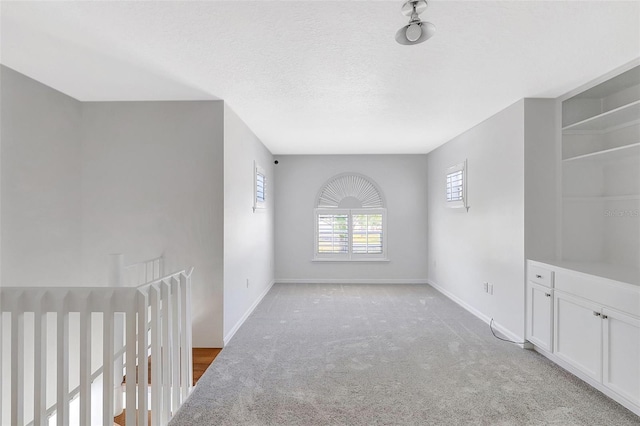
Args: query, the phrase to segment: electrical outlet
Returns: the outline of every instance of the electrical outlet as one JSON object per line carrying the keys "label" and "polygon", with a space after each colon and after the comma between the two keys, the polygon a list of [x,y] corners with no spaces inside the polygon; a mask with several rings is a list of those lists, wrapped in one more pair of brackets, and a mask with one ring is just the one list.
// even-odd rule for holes
{"label": "electrical outlet", "polygon": [[488,284],[488,293],[491,295],[493,295],[493,284]]}
{"label": "electrical outlet", "polygon": [[488,282],[484,282],[483,285],[484,291],[486,292],[490,291],[488,289],[489,284]]}

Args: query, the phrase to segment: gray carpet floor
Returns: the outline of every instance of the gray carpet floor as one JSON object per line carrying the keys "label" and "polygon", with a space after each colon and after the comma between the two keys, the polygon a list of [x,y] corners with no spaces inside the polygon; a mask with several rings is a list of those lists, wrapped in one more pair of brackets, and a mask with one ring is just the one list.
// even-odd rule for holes
{"label": "gray carpet floor", "polygon": [[485,324],[429,286],[423,285],[292,285],[276,284],[203,376],[190,397],[174,417],[170,425],[488,425],[640,425],[640,418],[535,352],[496,339]]}

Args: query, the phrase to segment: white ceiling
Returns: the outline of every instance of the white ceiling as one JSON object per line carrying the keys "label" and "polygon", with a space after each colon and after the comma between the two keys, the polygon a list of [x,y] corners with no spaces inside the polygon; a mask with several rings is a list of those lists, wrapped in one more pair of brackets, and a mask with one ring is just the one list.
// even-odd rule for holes
{"label": "white ceiling", "polygon": [[371,153],[426,153],[523,97],[556,97],[640,56],[640,2],[528,1],[432,1],[422,18],[437,25],[435,37],[417,46],[397,45],[393,34],[408,21],[400,12],[400,1],[369,1],[49,2],[1,1],[1,63],[83,101],[122,100],[225,99],[274,154]]}

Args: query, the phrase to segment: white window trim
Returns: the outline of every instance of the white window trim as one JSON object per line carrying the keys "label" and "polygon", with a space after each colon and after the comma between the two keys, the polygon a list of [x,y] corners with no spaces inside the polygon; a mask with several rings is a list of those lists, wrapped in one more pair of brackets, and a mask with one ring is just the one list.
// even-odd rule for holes
{"label": "white window trim", "polygon": [[[266,174],[263,168],[261,167],[254,160],[254,166],[253,183],[254,187],[253,196],[253,211],[255,212],[258,210],[265,209],[267,200],[267,179]],[[262,175],[264,179],[264,200],[259,200],[258,197],[258,184],[257,186],[258,175]]]}
{"label": "white window trim", "polygon": [[[454,165],[447,168],[445,172],[445,191],[444,198],[446,207],[451,208],[467,208],[467,161],[465,160],[462,162]],[[447,180],[448,176],[452,174],[458,172],[462,172],[462,199],[460,200],[451,201],[447,200]]]}
{"label": "white window trim", "polygon": [[[388,262],[387,251],[387,215],[386,208],[368,208],[346,209],[324,208],[316,208],[314,211],[314,221],[315,225],[314,246],[313,250],[314,256],[312,261],[318,262]],[[319,236],[318,227],[318,216],[321,214],[348,214],[349,220],[348,238],[349,244],[349,249],[348,253],[340,254],[330,254],[318,253]],[[352,243],[353,234],[352,215],[357,214],[374,214],[377,213],[382,213],[382,253],[378,254],[370,254],[352,253],[353,248]]]}

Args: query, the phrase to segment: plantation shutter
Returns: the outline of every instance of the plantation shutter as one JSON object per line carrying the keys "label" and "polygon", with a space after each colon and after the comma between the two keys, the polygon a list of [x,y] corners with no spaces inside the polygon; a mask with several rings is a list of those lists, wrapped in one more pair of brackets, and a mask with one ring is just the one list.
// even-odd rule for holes
{"label": "plantation shutter", "polygon": [[318,254],[349,254],[349,217],[348,213],[332,213],[318,213],[318,220],[317,239],[318,243],[317,250]]}

